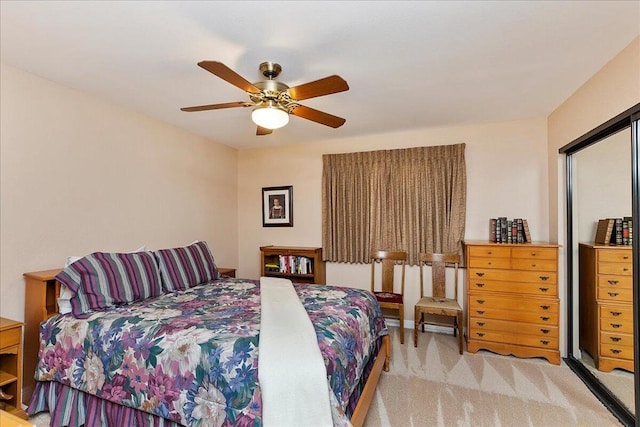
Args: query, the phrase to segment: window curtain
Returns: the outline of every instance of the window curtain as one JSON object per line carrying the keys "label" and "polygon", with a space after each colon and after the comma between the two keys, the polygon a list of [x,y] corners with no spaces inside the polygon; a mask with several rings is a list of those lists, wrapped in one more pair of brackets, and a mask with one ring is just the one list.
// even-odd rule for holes
{"label": "window curtain", "polygon": [[466,207],[466,170],[464,153],[465,144],[327,155],[323,155],[323,193],[322,197],[323,245],[323,257],[328,262],[368,263],[370,250],[402,250],[408,252],[409,264],[416,266],[420,252],[456,252],[462,254]]}

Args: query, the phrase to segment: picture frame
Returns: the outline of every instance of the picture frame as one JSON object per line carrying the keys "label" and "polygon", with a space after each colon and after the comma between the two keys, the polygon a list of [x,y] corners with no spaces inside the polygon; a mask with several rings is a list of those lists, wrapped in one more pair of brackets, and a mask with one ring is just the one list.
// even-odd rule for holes
{"label": "picture frame", "polygon": [[262,213],[263,227],[293,227],[293,186],[282,186],[278,187],[262,187]]}

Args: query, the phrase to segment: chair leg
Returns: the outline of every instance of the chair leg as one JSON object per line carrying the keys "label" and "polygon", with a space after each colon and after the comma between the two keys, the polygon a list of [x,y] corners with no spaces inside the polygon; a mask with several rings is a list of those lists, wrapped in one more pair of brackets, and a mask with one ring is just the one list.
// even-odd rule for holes
{"label": "chair leg", "polygon": [[463,316],[462,312],[457,313],[457,326],[458,336],[459,348],[459,352],[462,356],[463,352],[463,332],[462,328]]}
{"label": "chair leg", "polygon": [[402,345],[404,342],[404,307],[402,304],[399,309],[400,332],[400,341]]}
{"label": "chair leg", "polygon": [[417,347],[418,343],[418,332],[420,320],[418,316],[419,316],[419,313],[417,308],[415,308],[414,311],[414,347]]}

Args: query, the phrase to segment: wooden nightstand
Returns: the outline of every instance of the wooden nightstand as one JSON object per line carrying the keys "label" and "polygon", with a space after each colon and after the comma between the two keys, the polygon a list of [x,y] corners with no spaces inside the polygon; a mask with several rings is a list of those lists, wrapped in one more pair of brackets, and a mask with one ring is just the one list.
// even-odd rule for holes
{"label": "wooden nightstand", "polygon": [[236,270],[235,268],[231,268],[219,267],[218,270],[220,274],[224,277],[236,278]]}
{"label": "wooden nightstand", "polygon": [[7,399],[0,399],[0,406],[6,412],[26,419],[28,415],[22,410],[21,403],[22,375],[22,323],[8,319],[0,318],[0,388],[5,396],[11,396]]}

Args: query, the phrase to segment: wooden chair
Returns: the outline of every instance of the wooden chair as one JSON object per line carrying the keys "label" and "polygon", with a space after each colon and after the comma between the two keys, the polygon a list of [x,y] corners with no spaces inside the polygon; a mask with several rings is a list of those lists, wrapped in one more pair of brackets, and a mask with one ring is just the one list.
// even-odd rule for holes
{"label": "wooden chair", "polygon": [[[442,316],[453,317],[454,337],[458,334],[459,351],[463,355],[463,311],[457,301],[458,293],[458,269],[460,261],[460,256],[455,253],[448,254],[422,253],[419,256],[420,280],[420,293],[421,298],[415,306],[414,337],[414,347],[417,347],[418,341],[418,330],[420,326],[424,332],[424,324],[430,324],[442,326],[451,326],[451,323],[446,323],[435,321],[430,321],[426,319],[426,315],[438,315]],[[446,297],[446,264],[454,264],[454,279],[455,297],[452,299]],[[432,297],[424,297],[424,275],[423,270],[427,264],[431,264],[432,272]]]}
{"label": "wooden chair", "polygon": [[[398,310],[398,316],[386,316],[392,318],[397,318],[400,323],[400,342],[404,344],[404,304],[403,299],[405,283],[405,266],[407,258],[407,253],[402,251],[390,252],[392,251],[373,250],[370,255],[371,263],[371,290],[376,297],[381,308],[385,309]],[[399,293],[394,291],[394,267],[398,264],[402,266],[402,272]],[[378,263],[382,266],[380,290],[376,290],[375,270]]]}

